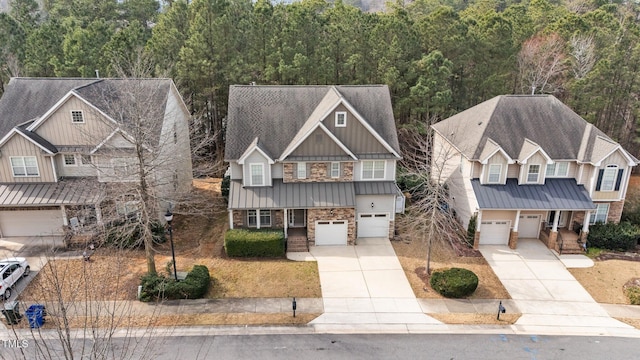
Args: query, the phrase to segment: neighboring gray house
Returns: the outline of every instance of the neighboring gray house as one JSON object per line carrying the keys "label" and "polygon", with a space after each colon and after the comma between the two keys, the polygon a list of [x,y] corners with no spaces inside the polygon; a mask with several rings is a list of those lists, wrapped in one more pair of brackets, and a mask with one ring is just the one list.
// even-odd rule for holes
{"label": "neighboring gray house", "polygon": [[473,215],[477,216],[475,247],[481,244],[508,244],[511,248],[516,248],[518,238],[541,238],[551,249],[579,249],[578,239],[585,240],[591,223],[600,222],[620,222],[628,183],[632,168],[638,164],[638,160],[618,144],[551,95],[508,95],[493,98],[434,125],[433,174],[449,186],[452,206],[465,227]]}
{"label": "neighboring gray house", "polygon": [[[135,143],[142,143],[153,173],[151,185],[162,212],[175,194],[190,189],[192,176],[188,126],[189,112],[171,79],[88,79],[66,78],[12,78],[0,100],[0,237],[60,235],[66,226],[79,226],[91,222],[101,222],[106,205],[115,213],[125,215],[136,210],[136,199],[129,195],[105,198],[104,190],[135,181],[137,168]],[[133,118],[144,119],[143,126],[136,126]]]}
{"label": "neighboring gray house", "polygon": [[334,245],[355,244],[356,238],[369,237],[389,238],[393,235],[395,214],[404,207],[403,198],[395,183],[396,161],[401,158],[388,86],[231,86],[230,91],[225,156],[230,165],[229,219],[231,228],[275,228],[284,229],[289,251],[306,251],[309,245]]}

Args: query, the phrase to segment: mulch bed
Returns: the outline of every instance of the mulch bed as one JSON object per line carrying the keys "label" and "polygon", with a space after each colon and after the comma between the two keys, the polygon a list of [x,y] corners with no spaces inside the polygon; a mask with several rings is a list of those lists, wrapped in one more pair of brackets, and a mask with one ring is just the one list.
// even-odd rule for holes
{"label": "mulch bed", "polygon": [[636,261],[640,261],[640,254],[636,253],[619,253],[607,252],[599,255],[595,258],[596,260],[601,261],[611,260],[613,259],[617,260]]}

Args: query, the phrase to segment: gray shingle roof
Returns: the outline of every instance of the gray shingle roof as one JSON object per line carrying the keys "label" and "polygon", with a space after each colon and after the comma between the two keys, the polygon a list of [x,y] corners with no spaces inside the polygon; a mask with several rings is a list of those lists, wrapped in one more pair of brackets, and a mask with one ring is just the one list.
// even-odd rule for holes
{"label": "gray shingle roof", "polygon": [[[264,149],[275,156],[279,157],[327,94],[332,86],[245,86],[235,85],[230,87],[226,139],[225,156],[226,160],[237,160],[257,136]],[[365,119],[370,125],[396,152],[400,153],[388,86],[382,85],[373,85],[371,86],[334,86],[338,91]]]}
{"label": "gray shingle roof", "polygon": [[52,144],[37,134],[33,132],[26,130],[26,127],[32,122],[16,127],[17,130],[22,134],[26,136],[38,144],[52,153],[57,153],[58,149]]}
{"label": "gray shingle roof", "polygon": [[322,207],[326,208],[335,207],[355,207],[355,198],[354,183],[348,182],[304,183],[285,183],[280,179],[274,179],[272,187],[243,187],[241,181],[230,181],[229,209],[271,209],[294,208],[313,208]]}
{"label": "gray shingle roof", "polygon": [[[469,158],[474,160],[479,159],[489,138],[497,142],[512,159],[518,159],[526,138],[539,145],[553,160],[576,160],[588,162],[601,155],[593,148],[598,136],[611,140],[603,132],[592,126],[555,97],[550,95],[502,95],[491,99],[433,125],[434,129],[454,144]],[[583,138],[588,142],[583,145]]]}
{"label": "gray shingle roof", "polygon": [[583,185],[578,185],[574,179],[564,178],[547,178],[544,185],[518,185],[517,179],[507,179],[506,185],[481,185],[479,179],[470,180],[480,209],[506,209],[513,210],[517,209],[544,210],[593,210],[595,206]]}

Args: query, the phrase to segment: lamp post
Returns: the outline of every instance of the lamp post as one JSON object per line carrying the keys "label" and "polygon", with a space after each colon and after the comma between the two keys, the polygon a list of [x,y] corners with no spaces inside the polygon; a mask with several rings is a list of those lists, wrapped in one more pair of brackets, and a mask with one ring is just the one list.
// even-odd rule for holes
{"label": "lamp post", "polygon": [[172,257],[173,262],[174,276],[176,281],[178,281],[175,255],[173,239],[172,224],[173,215],[171,211],[168,209],[164,216],[168,224],[168,228],[170,237],[170,241]]}

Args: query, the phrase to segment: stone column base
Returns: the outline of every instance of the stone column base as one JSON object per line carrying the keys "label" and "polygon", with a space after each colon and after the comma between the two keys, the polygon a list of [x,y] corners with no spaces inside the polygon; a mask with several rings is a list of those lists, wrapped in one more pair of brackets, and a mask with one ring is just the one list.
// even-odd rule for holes
{"label": "stone column base", "polygon": [[518,231],[515,231],[511,230],[508,244],[509,248],[514,249],[518,248],[517,247],[518,237]]}
{"label": "stone column base", "polygon": [[580,237],[579,239],[583,244],[586,243],[588,236],[588,232],[584,232],[584,231],[580,233]]}
{"label": "stone column base", "polygon": [[556,249],[556,245],[558,233],[557,231],[550,231],[547,245],[549,249]]}
{"label": "stone column base", "polygon": [[476,231],[474,237],[473,249],[474,248],[476,251],[479,247],[480,233],[479,231]]}

